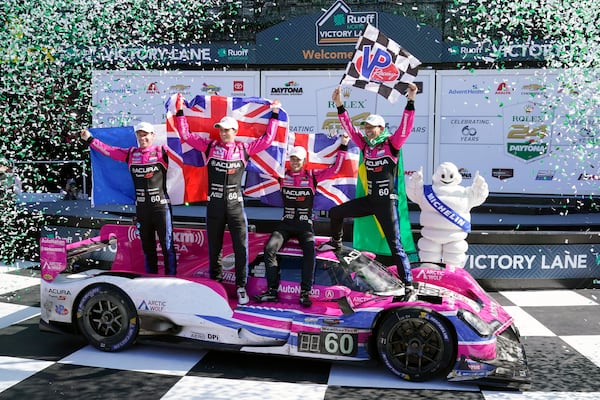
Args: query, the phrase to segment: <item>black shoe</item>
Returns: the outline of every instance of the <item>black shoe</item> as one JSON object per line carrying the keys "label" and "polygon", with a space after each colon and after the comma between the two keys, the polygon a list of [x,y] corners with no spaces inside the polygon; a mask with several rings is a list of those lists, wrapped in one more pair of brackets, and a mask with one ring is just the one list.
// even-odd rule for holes
{"label": "black shoe", "polygon": [[300,304],[304,307],[310,307],[312,304],[312,302],[309,297],[309,291],[303,290],[300,295],[300,301],[299,299]]}
{"label": "black shoe", "polygon": [[338,251],[342,248],[342,243],[343,242],[332,239],[331,240],[327,242],[320,245],[318,249],[322,251]]}
{"label": "black shoe", "polygon": [[254,296],[254,300],[258,302],[274,302],[278,301],[278,294],[277,290],[273,289],[268,289],[267,291],[259,295]]}

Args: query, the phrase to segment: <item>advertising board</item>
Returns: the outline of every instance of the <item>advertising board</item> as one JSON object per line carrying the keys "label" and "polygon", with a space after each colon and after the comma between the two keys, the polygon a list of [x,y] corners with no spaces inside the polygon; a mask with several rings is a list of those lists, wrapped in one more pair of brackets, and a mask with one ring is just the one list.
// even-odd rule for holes
{"label": "advertising board", "polygon": [[142,71],[132,70],[98,70],[93,72],[92,78],[93,108],[92,123],[93,127],[129,126],[144,121],[156,124],[164,124],[166,119],[165,102],[173,94],[180,92],[186,98],[191,100],[195,95],[210,95],[214,94],[235,97],[257,96],[259,89],[259,71],[164,71],[146,70]]}
{"label": "advertising board", "polygon": [[470,70],[448,71],[437,71],[435,148],[433,161],[434,165],[447,161],[455,163],[465,178],[471,178],[477,170],[486,180],[491,193],[514,193],[552,195],[597,195],[600,184],[600,172],[598,162],[598,145],[600,141],[597,127],[600,120],[600,110],[590,107],[583,109],[578,105],[578,92],[564,84],[563,72],[547,70],[514,70],[494,71]]}

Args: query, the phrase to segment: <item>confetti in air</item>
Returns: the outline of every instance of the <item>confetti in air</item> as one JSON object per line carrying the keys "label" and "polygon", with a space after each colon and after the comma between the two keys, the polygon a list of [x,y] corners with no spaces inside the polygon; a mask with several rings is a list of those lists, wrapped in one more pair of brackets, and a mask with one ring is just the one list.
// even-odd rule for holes
{"label": "confetti in air", "polygon": [[82,185],[81,174],[69,164],[61,165],[36,164],[32,161],[49,160],[68,160],[83,161],[89,167],[89,154],[77,139],[80,128],[89,126],[92,120],[91,79],[93,69],[165,69],[173,66],[153,64],[145,60],[132,61],[126,58],[115,57],[108,62],[99,59],[99,54],[110,54],[111,48],[143,48],[151,44],[181,44],[241,40],[247,33],[247,19],[238,17],[239,2],[224,1],[134,0],[123,1],[117,0],[90,1],[86,0],[40,0],[25,2],[18,0],[3,0],[0,5],[0,61],[2,68],[0,91],[0,163],[11,169],[10,173],[0,172],[1,195],[0,214],[0,263],[11,264],[16,259],[37,260],[39,230],[45,222],[41,212],[19,203],[12,189],[12,176],[19,176],[23,192],[58,193],[71,175]]}
{"label": "confetti in air", "polygon": [[[597,0],[585,0],[577,2],[566,2],[562,0],[455,0],[448,13],[446,24],[451,27],[447,40],[456,42],[467,43],[491,50],[479,60],[459,64],[458,68],[469,69],[475,65],[479,68],[503,70],[510,68],[517,72],[519,68],[537,68],[542,83],[546,86],[544,95],[533,98],[541,107],[555,134],[554,140],[557,144],[553,148],[548,167],[554,170],[556,178],[567,181],[590,178],[596,181],[599,190],[600,135],[597,128],[600,122],[600,11]],[[536,65],[524,64],[517,60],[519,55],[538,59]],[[544,81],[546,72],[558,77]],[[564,195],[577,195],[577,188],[573,185],[573,192]],[[573,172],[578,170],[584,175],[572,176]]]}

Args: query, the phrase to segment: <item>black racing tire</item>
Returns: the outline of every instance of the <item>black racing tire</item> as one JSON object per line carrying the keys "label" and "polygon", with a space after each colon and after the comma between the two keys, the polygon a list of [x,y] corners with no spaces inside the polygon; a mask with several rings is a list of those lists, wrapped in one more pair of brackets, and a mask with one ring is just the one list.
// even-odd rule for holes
{"label": "black racing tire", "polygon": [[426,381],[448,373],[456,356],[456,341],[454,331],[449,327],[449,323],[440,315],[430,310],[414,309],[394,309],[385,318],[377,332],[377,348],[380,359],[391,372],[404,379],[412,381]]}
{"label": "black racing tire", "polygon": [[88,289],[84,292],[78,304],[76,317],[79,330],[90,344],[100,350],[110,352],[115,352],[123,350],[131,346],[138,337],[140,321],[135,307],[130,298],[120,289],[115,286],[107,284],[99,284]]}

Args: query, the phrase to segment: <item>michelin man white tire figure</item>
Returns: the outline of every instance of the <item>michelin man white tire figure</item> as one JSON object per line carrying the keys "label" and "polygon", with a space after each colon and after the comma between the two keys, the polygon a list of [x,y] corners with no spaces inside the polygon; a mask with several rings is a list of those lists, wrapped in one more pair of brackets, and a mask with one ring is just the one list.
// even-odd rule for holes
{"label": "michelin man white tire figure", "polygon": [[470,223],[471,219],[470,210],[474,207],[481,205],[489,195],[488,185],[483,177],[477,171],[474,177],[472,186],[468,187],[460,186],[462,176],[455,165],[450,162],[444,162],[438,166],[432,178],[432,185],[424,185],[422,169],[413,173],[406,184],[407,197],[420,206],[421,237],[418,242],[419,254],[420,261],[429,262],[442,262],[460,267],[464,266],[468,244],[466,239],[470,230]]}

